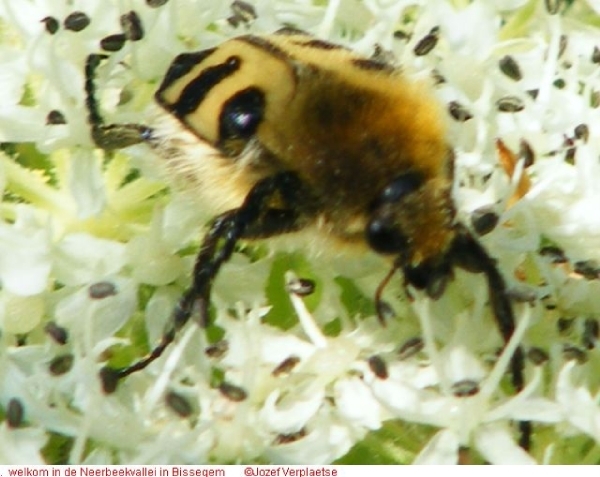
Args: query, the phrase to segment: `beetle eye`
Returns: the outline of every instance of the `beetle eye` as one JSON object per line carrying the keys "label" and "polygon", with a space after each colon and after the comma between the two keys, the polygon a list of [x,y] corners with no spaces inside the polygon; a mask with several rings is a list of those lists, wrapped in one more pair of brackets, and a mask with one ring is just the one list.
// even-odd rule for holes
{"label": "beetle eye", "polygon": [[423,178],[421,174],[414,172],[409,172],[397,177],[389,183],[371,205],[373,215],[366,229],[366,238],[371,248],[376,252],[385,254],[400,253],[406,249],[408,245],[408,238],[400,231],[395,219],[394,208],[403,206],[401,205],[396,206],[403,198],[419,189],[423,183]]}
{"label": "beetle eye", "polygon": [[256,131],[264,116],[265,104],[264,92],[256,88],[248,88],[237,93],[228,100],[223,106],[219,119],[219,135],[220,141],[231,139],[249,139]]}
{"label": "beetle eye", "polygon": [[409,194],[420,188],[423,184],[423,178],[421,174],[414,172],[408,172],[396,178],[385,188],[376,201],[375,207],[388,203],[393,203],[397,202]]}
{"label": "beetle eye", "polygon": [[379,214],[369,222],[366,231],[367,240],[371,248],[378,253],[387,254],[398,253],[406,249],[408,245],[408,239],[394,225],[391,217],[379,216]]}

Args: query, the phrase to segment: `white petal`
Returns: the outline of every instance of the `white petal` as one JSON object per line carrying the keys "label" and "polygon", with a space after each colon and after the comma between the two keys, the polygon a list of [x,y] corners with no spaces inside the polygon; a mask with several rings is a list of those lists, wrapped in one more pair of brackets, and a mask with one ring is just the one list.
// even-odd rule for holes
{"label": "white petal", "polygon": [[137,305],[137,286],[133,281],[121,278],[114,278],[108,283],[114,287],[114,294],[101,298],[91,298],[90,293],[90,287],[85,287],[59,301],[56,308],[56,319],[57,323],[68,328],[70,332],[85,340],[86,349],[91,349],[102,340],[109,337],[122,327],[132,314]]}
{"label": "white petal", "polygon": [[322,403],[324,398],[324,393],[323,389],[319,389],[312,392],[305,392],[303,396],[287,396],[279,403],[280,394],[280,390],[273,391],[266,399],[263,407],[260,411],[260,417],[267,429],[278,434],[291,434],[299,431],[306,425],[307,421],[313,417],[318,410]]}
{"label": "white petal", "polygon": [[29,332],[40,322],[45,310],[43,297],[38,296],[23,297],[11,294],[7,292],[3,292],[0,296],[0,321],[2,324],[0,328],[6,332],[16,334]]}
{"label": "white petal", "polygon": [[44,137],[45,130],[44,125],[45,118],[40,110],[30,107],[16,105],[0,108],[0,141],[15,142],[34,142],[39,140]]}
{"label": "white petal", "polygon": [[371,429],[378,429],[381,425],[382,416],[380,405],[374,397],[371,391],[362,380],[356,378],[344,379],[336,382],[334,388],[335,395],[334,397],[337,411],[343,418],[355,424]]}
{"label": "white petal", "polygon": [[558,402],[563,408],[569,423],[584,432],[588,434],[598,441],[600,440],[600,407],[589,391],[583,387],[576,387],[573,382],[572,375],[576,365],[576,362],[572,360],[565,364],[559,374],[556,387],[556,398]]}
{"label": "white petal", "polygon": [[146,234],[134,237],[127,245],[127,258],[133,269],[133,275],[139,282],[157,286],[169,284],[182,274],[184,269],[182,259],[170,252],[158,237],[153,234]]}
{"label": "white petal", "polygon": [[[562,409],[557,403],[545,398],[533,398],[524,400],[516,405],[511,405],[499,410],[504,414],[505,418],[509,418],[515,420],[528,420],[547,423],[556,423],[564,420],[564,414]],[[494,411],[491,411],[490,417],[494,415]]]}
{"label": "white petal", "polygon": [[96,216],[103,210],[106,202],[106,191],[99,158],[89,153],[75,152],[70,162],[69,177],[69,187],[77,206],[77,214],[80,219],[84,219]]}
{"label": "white petal", "polygon": [[[313,354],[315,350],[314,346],[292,334],[282,332],[276,329],[255,324],[250,320],[233,320],[221,316],[216,322],[226,330],[230,351],[223,357],[222,362],[223,366],[238,368],[247,364],[248,356],[260,352],[260,360],[274,367],[291,356],[295,356],[304,361]],[[251,313],[265,314],[265,308],[252,310]]]}
{"label": "white petal", "polygon": [[3,288],[16,295],[26,296],[38,294],[46,289],[51,268],[50,255],[50,241],[47,231],[39,225],[28,207],[19,207],[17,220],[14,225],[0,224],[0,277]]}
{"label": "white petal", "polygon": [[456,382],[467,379],[478,381],[482,380],[485,376],[486,372],[481,363],[474,355],[462,346],[452,346],[448,349],[445,349],[441,356],[443,360],[444,375],[452,382]]}
{"label": "white petal", "polygon": [[536,464],[536,461],[526,452],[514,442],[510,432],[505,426],[495,425],[488,425],[490,426],[480,427],[474,434],[475,446],[485,459],[492,464],[522,465],[531,464]]}
{"label": "white petal", "polygon": [[600,0],[587,0],[588,5],[598,14],[600,15]]}
{"label": "white petal", "polygon": [[533,376],[529,381],[525,388],[515,396],[490,411],[487,415],[485,420],[489,422],[495,420],[510,419],[518,421],[534,421],[550,423],[557,422],[564,418],[563,412],[560,405],[548,399],[539,397],[531,397],[538,391],[538,387],[542,377],[542,367],[535,367]]}
{"label": "white petal", "polygon": [[[15,105],[23,93],[24,85],[26,80],[25,76],[26,70],[25,59],[22,53],[18,51],[8,49],[5,47],[2,48],[2,59],[0,62],[0,106],[0,117],[5,115],[10,118],[15,110],[8,109],[8,105]],[[0,140],[5,141],[9,140],[7,135],[0,130]]]}
{"label": "white petal", "polygon": [[413,464],[418,465],[453,465],[458,463],[459,440],[457,435],[453,431],[445,429],[439,432],[428,442],[415,459]]}
{"label": "white petal", "polygon": [[451,410],[454,406],[453,400],[440,395],[435,392],[421,387],[437,384],[438,380],[432,366],[422,367],[410,362],[395,363],[388,367],[389,375],[388,379],[377,379],[367,373],[366,377],[369,381],[374,396],[391,412],[397,417],[415,422],[420,422],[442,426],[446,426],[451,418]]}
{"label": "white petal", "polygon": [[329,463],[348,452],[354,441],[360,437],[351,435],[348,428],[337,423],[326,415],[320,415],[312,422],[316,423],[316,427],[310,430],[307,435],[291,443],[272,446],[266,453],[271,462],[277,464],[298,464],[302,463],[321,464]]}
{"label": "white petal", "polygon": [[45,463],[40,453],[40,449],[44,446],[47,439],[46,432],[42,429],[31,428],[17,429],[9,429],[4,422],[0,427],[0,441],[2,444],[0,447],[0,461],[4,465],[40,465]]}
{"label": "white petal", "polygon": [[54,270],[57,280],[66,285],[76,285],[87,284],[104,277],[118,273],[126,263],[124,245],[114,241],[97,238],[87,234],[77,233],[68,235],[61,240],[57,247],[55,255],[55,263]]}
{"label": "white petal", "polygon": [[420,407],[421,401],[421,396],[418,390],[402,383],[388,379],[374,381],[372,385],[373,392],[376,397],[393,412],[399,417],[407,418],[416,413]]}

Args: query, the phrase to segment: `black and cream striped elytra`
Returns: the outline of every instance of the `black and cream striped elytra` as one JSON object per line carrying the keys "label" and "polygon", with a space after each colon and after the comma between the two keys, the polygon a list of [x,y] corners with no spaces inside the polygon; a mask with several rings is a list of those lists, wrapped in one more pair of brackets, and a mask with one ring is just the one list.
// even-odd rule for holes
{"label": "black and cream striped elytra", "polygon": [[[114,148],[145,141],[163,157],[173,174],[182,177],[206,203],[214,206],[217,216],[210,224],[195,264],[192,283],[173,313],[172,322],[159,345],[147,357],[124,369],[103,368],[102,376],[106,391],[113,392],[121,378],[145,367],[160,355],[193,313],[203,327],[209,320],[208,308],[213,280],[239,240],[265,238],[310,227],[343,243],[366,248],[391,258],[392,267],[376,293],[377,304],[385,285],[397,270],[403,271],[406,284],[424,291],[433,299],[440,297],[456,266],[486,276],[491,306],[505,343],[514,333],[515,322],[505,283],[492,258],[466,228],[457,221],[451,193],[453,178],[453,153],[447,142],[444,113],[425,84],[411,80],[391,65],[355,54],[350,50],[289,28],[273,34],[239,36],[211,49],[176,56],[154,97],[162,112],[152,126],[104,124],[94,97],[93,76],[102,57],[93,54],[88,60],[86,86],[94,141],[101,147]],[[514,387],[518,390],[523,386],[523,353],[519,347],[513,358],[511,368]],[[527,423],[521,423],[523,446],[527,446],[529,429]]]}

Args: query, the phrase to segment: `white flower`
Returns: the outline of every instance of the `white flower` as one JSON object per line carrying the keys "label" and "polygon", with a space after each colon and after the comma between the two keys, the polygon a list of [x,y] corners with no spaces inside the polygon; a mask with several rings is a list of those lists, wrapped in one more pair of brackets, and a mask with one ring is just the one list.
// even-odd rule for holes
{"label": "white flower", "polygon": [[380,429],[383,418],[387,414],[376,402],[376,398],[365,382],[357,377],[353,377],[345,379],[341,379],[336,382],[334,388],[334,397],[336,404],[337,411],[343,419],[356,425],[371,430]]}
{"label": "white flower", "polygon": [[0,461],[5,465],[42,465],[44,462],[40,450],[46,442],[47,438],[42,428],[17,429],[11,429],[4,422],[0,427],[0,440],[2,444],[0,451]]}
{"label": "white flower", "polygon": [[16,209],[17,217],[13,224],[0,224],[0,278],[3,288],[16,295],[27,296],[38,294],[44,290],[49,277],[51,266],[50,243],[50,234],[48,228],[36,218],[33,208],[22,206]]}
{"label": "white flower", "polygon": [[568,423],[577,429],[589,435],[598,442],[600,441],[600,405],[598,401],[598,396],[593,396],[589,390],[582,386],[576,386],[574,376],[577,370],[576,365],[576,361],[572,360],[564,365],[558,376],[558,380],[556,386],[556,399],[558,404],[562,406],[564,414]]}

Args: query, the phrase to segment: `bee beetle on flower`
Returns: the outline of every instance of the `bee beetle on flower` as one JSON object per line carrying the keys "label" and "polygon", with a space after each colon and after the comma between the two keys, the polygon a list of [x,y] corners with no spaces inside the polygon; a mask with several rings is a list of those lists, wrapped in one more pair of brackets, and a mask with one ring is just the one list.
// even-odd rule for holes
{"label": "bee beetle on flower", "polygon": [[[86,69],[87,103],[94,141],[100,148],[113,149],[144,142],[165,159],[169,170],[187,178],[200,198],[221,210],[208,227],[194,266],[192,282],[173,312],[172,321],[159,344],[145,358],[123,369],[104,368],[102,374],[105,391],[112,393],[121,379],[153,362],[174,339],[178,330],[194,315],[201,326],[208,324],[212,283],[239,241],[262,239],[310,228],[341,242],[353,244],[389,257],[390,270],[377,291],[376,302],[380,304],[383,288],[397,271],[403,274],[406,286],[423,291],[432,300],[440,298],[457,267],[482,276],[487,283],[489,302],[503,340],[509,342],[516,325],[504,278],[490,255],[457,216],[452,194],[454,157],[447,135],[443,110],[426,85],[412,79],[385,62],[359,55],[342,46],[325,41],[288,27],[273,34],[239,36],[210,49],[176,56],[155,94],[161,117],[150,125],[103,123],[95,97],[94,74],[103,56],[90,55]],[[523,388],[523,353],[518,347],[510,365],[515,390]],[[528,441],[528,423],[521,423],[523,445]]]}

